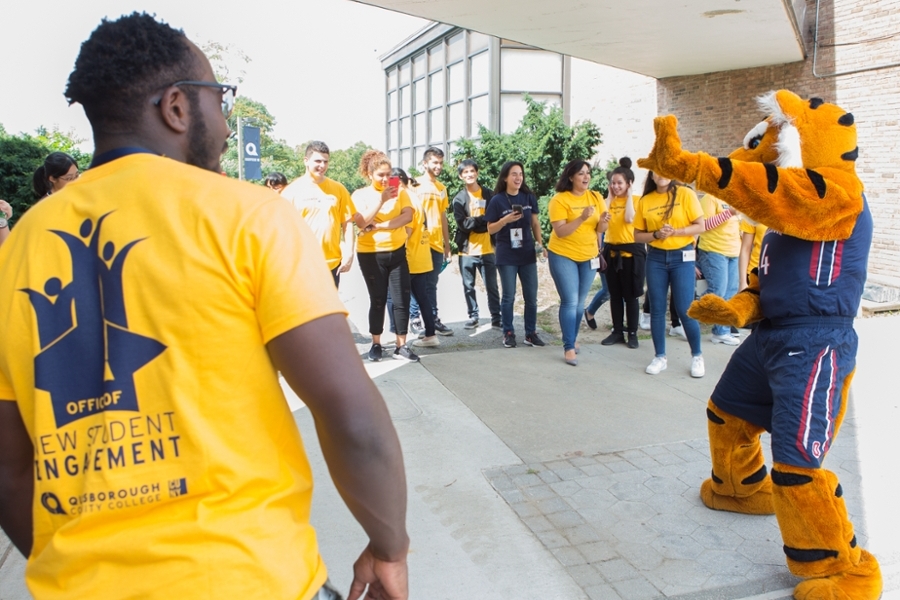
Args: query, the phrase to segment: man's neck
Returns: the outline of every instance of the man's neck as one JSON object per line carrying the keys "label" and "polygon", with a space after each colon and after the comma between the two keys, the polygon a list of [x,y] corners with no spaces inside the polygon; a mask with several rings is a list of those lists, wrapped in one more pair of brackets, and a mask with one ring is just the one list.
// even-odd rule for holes
{"label": "man's neck", "polygon": [[314,183],[319,184],[323,183],[325,181],[326,177],[325,175],[318,176],[309,170],[308,172],[307,172],[310,178]]}
{"label": "man's neck", "polygon": [[471,193],[480,192],[481,188],[480,184],[476,181],[471,183],[466,183],[466,187],[467,191]]}
{"label": "man's neck", "polygon": [[426,169],[425,174],[429,182],[433,184],[437,182],[437,178],[436,177],[430,170]]}

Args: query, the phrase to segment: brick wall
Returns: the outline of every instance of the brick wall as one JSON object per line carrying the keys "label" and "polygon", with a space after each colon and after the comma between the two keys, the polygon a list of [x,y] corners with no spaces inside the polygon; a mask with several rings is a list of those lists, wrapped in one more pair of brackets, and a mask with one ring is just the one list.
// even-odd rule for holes
{"label": "brick wall", "polygon": [[757,109],[754,97],[771,90],[787,88],[804,97],[817,96],[853,112],[857,123],[860,153],[857,170],[864,184],[875,222],[875,232],[869,267],[870,279],[900,287],[900,127],[900,67],[892,67],[847,74],[840,73],[900,62],[900,0],[821,0],[820,5],[819,48],[813,75],[813,31],[815,27],[816,1],[807,1],[802,27],[807,43],[808,60],[784,65],[662,79],[657,82],[657,101],[659,114],[675,114],[679,119],[681,136],[686,149],[706,151],[714,155],[725,155],[742,142],[744,136],[763,116]]}

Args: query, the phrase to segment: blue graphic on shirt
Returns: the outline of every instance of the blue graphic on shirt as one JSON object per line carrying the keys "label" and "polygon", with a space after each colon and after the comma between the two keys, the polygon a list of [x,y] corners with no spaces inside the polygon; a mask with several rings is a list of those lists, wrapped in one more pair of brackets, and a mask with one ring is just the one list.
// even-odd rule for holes
{"label": "blue graphic on shirt", "polygon": [[77,236],[65,231],[49,230],[65,243],[72,260],[72,281],[66,285],[57,277],[48,279],[42,292],[30,289],[20,290],[27,294],[37,317],[40,352],[35,359],[35,387],[50,393],[56,424],[60,427],[84,417],[108,410],[138,411],[138,401],[134,385],[133,374],[162,353],[167,347],[154,339],[129,331],[125,306],[122,273],[127,255],[142,239],[129,242],[116,254],[115,244],[106,242],[101,255],[99,248],[100,229],[110,212],[97,219],[96,227],[90,219],[84,220]]}

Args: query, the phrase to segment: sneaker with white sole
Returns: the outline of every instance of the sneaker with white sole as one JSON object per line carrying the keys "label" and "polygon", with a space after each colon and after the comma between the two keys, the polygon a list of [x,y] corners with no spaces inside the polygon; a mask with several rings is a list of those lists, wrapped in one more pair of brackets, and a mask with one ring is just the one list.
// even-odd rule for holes
{"label": "sneaker with white sole", "polygon": [[664,355],[663,357],[654,357],[652,361],[645,370],[646,373],[653,375],[657,375],[662,371],[667,369],[667,359]]}
{"label": "sneaker with white sole", "polygon": [[702,356],[693,356],[692,360],[690,373],[692,377],[699,378],[705,376],[705,369],[704,360]]}
{"label": "sneaker with white sole", "polygon": [[508,348],[516,348],[516,338],[515,334],[511,332],[504,333],[503,345]]}
{"label": "sneaker with white sole", "polygon": [[452,336],[454,333],[452,329],[443,324],[440,320],[435,320],[435,331],[438,335],[447,336]]}
{"label": "sneaker with white sole", "polygon": [[465,330],[469,330],[478,328],[479,322],[479,317],[473,317],[466,321],[463,326]]}
{"label": "sneaker with white sole", "polygon": [[383,347],[379,344],[375,344],[373,343],[367,355],[368,360],[373,362],[377,362],[381,360],[383,356]]}
{"label": "sneaker with white sole", "polygon": [[528,346],[533,346],[542,347],[546,344],[538,337],[537,333],[531,333],[525,335],[524,344]]}
{"label": "sneaker with white sole", "polygon": [[736,346],[740,344],[740,339],[730,334],[720,335],[716,334],[711,335],[711,340],[713,344],[724,344],[730,346]]}
{"label": "sneaker with white sole", "polygon": [[402,345],[396,349],[393,354],[393,359],[400,360],[404,360],[408,362],[419,362],[419,357],[409,349],[407,345]]}
{"label": "sneaker with white sole", "polygon": [[412,345],[418,347],[438,347],[441,345],[440,340],[435,336],[419,339],[414,340]]}
{"label": "sneaker with white sole", "polygon": [[642,312],[639,319],[639,328],[643,330],[651,330],[651,318],[650,314]]}
{"label": "sneaker with white sole", "polygon": [[682,325],[675,327],[670,327],[668,334],[671,337],[678,337],[684,340],[687,340],[687,338]]}

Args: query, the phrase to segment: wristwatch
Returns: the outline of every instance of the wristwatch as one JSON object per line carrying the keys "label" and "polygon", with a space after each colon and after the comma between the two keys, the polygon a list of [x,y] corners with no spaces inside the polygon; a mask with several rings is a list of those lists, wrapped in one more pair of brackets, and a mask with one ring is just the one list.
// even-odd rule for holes
{"label": "wristwatch", "polygon": [[[6,228],[9,224],[8,220],[5,216],[0,216],[0,229]],[[2,215],[2,213],[0,213],[0,215]]]}

